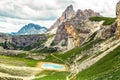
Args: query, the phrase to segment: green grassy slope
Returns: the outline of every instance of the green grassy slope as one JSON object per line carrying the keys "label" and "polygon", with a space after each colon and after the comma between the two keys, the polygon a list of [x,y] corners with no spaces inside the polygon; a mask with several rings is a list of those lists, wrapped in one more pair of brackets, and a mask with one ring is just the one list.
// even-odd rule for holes
{"label": "green grassy slope", "polygon": [[[47,58],[44,60],[42,61],[49,61],[59,63],[64,63],[64,62],[72,63],[72,62],[77,54],[80,54],[82,50],[83,51],[87,50],[91,48],[92,48],[93,45],[97,43],[102,43],[100,42],[105,41],[100,39],[96,40],[90,39],[90,41],[86,43],[82,46],[77,47],[63,54],[61,53],[54,53],[53,55],[59,58],[65,62],[60,61],[61,60],[56,59],[52,56],[51,55],[50,53],[48,57],[47,55]],[[42,78],[37,78],[34,80],[40,80],[38,79],[47,80],[57,80],[55,79],[62,80],[66,80],[66,76],[70,74],[67,72],[54,72],[54,71],[50,73],[50,71],[46,71],[48,72],[45,71],[40,73],[44,73],[42,74],[38,74],[41,75],[46,74],[48,75]]]}
{"label": "green grassy slope", "polygon": [[32,67],[36,66],[38,61],[30,59],[19,58],[17,57],[12,57],[4,56],[0,55],[0,63],[9,65],[18,66],[25,66]]}
{"label": "green grassy slope", "polygon": [[81,72],[77,75],[77,80],[120,80],[120,46],[118,47],[113,51],[111,52],[95,64],[93,65],[89,68]]}
{"label": "green grassy slope", "polygon": [[[43,71],[41,72],[35,77],[39,77],[35,79],[33,80],[66,80],[66,76],[70,73],[68,72],[63,72],[49,71]],[[47,75],[41,78],[39,78],[40,75]]]}
{"label": "green grassy slope", "polygon": [[103,25],[110,25],[115,22],[116,18],[103,17],[93,17],[89,19],[92,21],[104,21]]}
{"label": "green grassy slope", "polygon": [[[97,40],[90,40],[90,41],[85,43],[84,46],[79,46],[69,51],[65,52],[65,53],[55,53],[53,55],[59,58],[59,59],[54,58],[53,56],[51,56],[51,54],[48,54],[47,58],[44,60],[43,61],[57,62],[56,63],[70,63],[71,64],[77,54],[78,55],[78,54],[81,54],[81,51],[84,51],[89,49],[92,48],[93,45],[97,43],[101,43],[102,41],[105,41],[101,39],[97,39]],[[61,59],[60,61],[59,59]],[[61,61],[62,60],[62,61]]]}
{"label": "green grassy slope", "polygon": [[[0,74],[0,80],[22,80],[22,79],[18,77],[25,77],[29,76],[34,75],[36,74],[36,70],[32,68],[35,68],[38,62],[38,61],[30,59],[21,58],[17,57],[11,57],[0,55],[0,73],[3,73],[8,75],[1,76]],[[9,77],[11,76],[19,76],[15,78],[13,77]]]}
{"label": "green grassy slope", "polygon": [[[111,52],[106,56],[99,61],[95,64],[93,65],[89,68],[81,72],[77,75],[77,80],[120,80],[120,75],[119,77],[120,71],[120,45],[119,47],[115,49],[115,50]],[[97,43],[100,43],[105,40],[100,40],[102,39],[93,40],[94,35],[93,38],[91,35],[91,39],[87,42],[85,43],[81,46],[75,48],[65,53],[53,53],[52,55],[47,53],[46,54],[46,59],[40,61],[45,61],[59,63],[63,63],[63,64],[67,62],[71,64],[73,60],[74,60],[76,55],[81,54],[81,51],[85,51],[90,49],[94,45]],[[38,61],[30,59],[27,59],[21,58],[25,55],[19,55],[15,57],[0,56],[0,63],[5,64],[17,66],[26,66],[35,67]],[[66,80],[66,76],[69,75],[69,72],[65,72],[49,71],[43,71],[41,72],[37,75],[35,76],[39,78],[34,79],[36,80]],[[44,75],[46,76],[42,78],[39,77],[43,75]],[[59,58],[59,59],[54,58],[56,57],[51,56],[53,55]],[[35,54],[42,55],[38,53],[37,53]],[[102,20],[101,18],[100,20]],[[60,59],[62,60],[59,60]]]}

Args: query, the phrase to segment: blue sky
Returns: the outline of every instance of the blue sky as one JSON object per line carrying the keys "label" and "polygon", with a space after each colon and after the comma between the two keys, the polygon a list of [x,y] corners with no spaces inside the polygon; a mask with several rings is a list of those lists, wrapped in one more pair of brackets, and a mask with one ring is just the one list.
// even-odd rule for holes
{"label": "blue sky", "polygon": [[75,12],[78,9],[83,9],[81,10],[88,9],[93,9],[95,11],[100,13],[104,16],[115,17],[115,7],[116,3],[120,0],[0,0],[0,32],[15,32],[19,30],[20,28],[26,24],[31,23],[39,24],[39,25],[48,27],[49,28],[62,13],[68,5],[72,4],[74,6]]}

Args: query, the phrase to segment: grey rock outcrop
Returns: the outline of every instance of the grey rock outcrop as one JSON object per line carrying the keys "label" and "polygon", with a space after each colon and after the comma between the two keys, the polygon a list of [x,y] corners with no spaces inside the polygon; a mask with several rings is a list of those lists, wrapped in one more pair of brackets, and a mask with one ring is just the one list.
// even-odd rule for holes
{"label": "grey rock outcrop", "polygon": [[8,42],[12,42],[11,38],[13,38],[7,34],[3,33],[0,33],[0,43],[2,43],[6,41],[7,39]]}
{"label": "grey rock outcrop", "polygon": [[[23,48],[29,46],[37,46],[32,48],[40,47],[43,42],[46,41],[47,37],[43,34],[39,35],[25,35],[13,36],[7,35],[9,34],[0,33],[0,45],[1,43],[0,47],[1,46],[5,49],[10,49],[8,50],[15,49],[16,49],[20,47]],[[37,45],[34,45],[35,44]]]}
{"label": "grey rock outcrop", "polygon": [[78,9],[75,15],[71,20],[76,20],[80,21],[78,22],[83,21],[91,17],[99,17],[101,15],[99,13],[92,11],[94,10],[88,9],[83,10],[85,11]]}
{"label": "grey rock outcrop", "polygon": [[18,47],[23,47],[31,45],[34,43],[35,43],[41,40],[45,40],[47,38],[43,35],[28,35],[30,36],[26,35],[22,36],[24,35],[20,36],[13,36],[12,39],[12,44],[16,45]]}
{"label": "grey rock outcrop", "polygon": [[115,35],[116,31],[117,26],[116,28],[117,25],[116,22],[111,25],[107,26],[102,26],[101,28],[97,33],[95,37],[96,40],[98,38],[103,39],[110,38],[110,37]]}

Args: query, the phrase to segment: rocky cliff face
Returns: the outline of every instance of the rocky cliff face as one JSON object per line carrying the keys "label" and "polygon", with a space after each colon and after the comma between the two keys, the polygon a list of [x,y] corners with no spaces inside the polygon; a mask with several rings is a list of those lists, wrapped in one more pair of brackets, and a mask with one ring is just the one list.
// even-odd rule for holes
{"label": "rocky cliff face", "polygon": [[120,1],[119,1],[116,6],[116,10],[117,22],[117,26],[116,37],[119,38],[120,38]]}
{"label": "rocky cliff face", "polygon": [[41,41],[46,39],[47,38],[43,35],[26,35],[22,36],[13,36],[12,39],[12,44],[13,44],[18,47],[24,47],[34,44],[32,43],[36,43],[40,41],[41,39]]}
{"label": "rocky cliff face", "polygon": [[[75,47],[79,45],[80,43],[79,37],[78,34],[79,34],[77,30],[72,26],[74,25],[70,25],[68,21],[68,24],[66,21],[65,26],[66,31],[67,29],[68,38],[72,38],[73,40],[73,46]],[[71,43],[72,43],[72,42],[71,41]],[[68,45],[69,45],[69,44],[68,43]]]}
{"label": "rocky cliff face", "polygon": [[[56,45],[61,44],[59,45],[66,44],[66,46],[69,45],[68,42],[69,44],[68,39],[72,40],[70,39],[72,39],[74,45],[71,47],[75,47],[79,45],[79,44],[84,42],[84,39],[85,41],[87,37],[83,37],[84,34],[87,35],[85,34],[90,35],[86,33],[90,33],[91,29],[88,28],[88,29],[85,27],[88,27],[88,25],[85,26],[85,24],[83,28],[82,26],[82,22],[84,25],[84,21],[90,18],[91,17],[101,16],[100,15],[100,14],[93,11],[94,10],[88,9],[87,9],[83,11],[79,9],[79,11],[78,9],[76,13],[73,9],[73,6],[71,5],[69,6],[68,6],[62,14],[62,15],[55,23],[51,28],[56,27],[57,27],[57,29],[55,37],[53,41],[53,44]],[[84,32],[83,33],[83,34],[81,37],[80,31]],[[86,29],[82,29],[84,28],[86,28]],[[91,26],[93,26],[92,24]]]}
{"label": "rocky cliff face", "polygon": [[98,32],[97,30],[97,33],[95,37],[95,39],[100,38],[100,39],[104,39],[109,38],[115,35],[117,29],[116,28],[117,24],[116,26],[116,21],[114,24],[106,26],[101,26],[101,28]]}
{"label": "rocky cliff face", "polygon": [[26,47],[30,48],[31,49],[39,47],[46,41],[47,37],[44,35],[43,34],[39,35],[23,35],[15,36],[11,36],[7,34],[0,33],[0,46],[1,46],[5,49],[19,49],[17,48],[21,49],[19,48],[24,49]]}
{"label": "rocky cliff face", "polygon": [[7,39],[8,42],[12,42],[12,37],[7,34],[3,33],[0,33],[0,44],[6,41]]}

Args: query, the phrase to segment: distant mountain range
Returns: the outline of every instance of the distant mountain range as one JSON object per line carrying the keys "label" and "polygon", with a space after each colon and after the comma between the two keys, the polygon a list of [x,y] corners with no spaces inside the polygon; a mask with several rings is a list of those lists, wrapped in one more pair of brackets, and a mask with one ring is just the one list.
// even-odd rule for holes
{"label": "distant mountain range", "polygon": [[14,33],[11,33],[11,35],[27,35],[40,34],[45,34],[43,33],[47,32],[48,29],[45,27],[43,27],[37,24],[30,23],[24,26],[16,33],[12,32]]}

